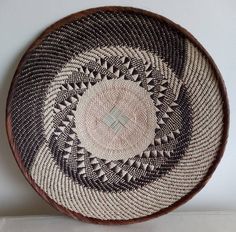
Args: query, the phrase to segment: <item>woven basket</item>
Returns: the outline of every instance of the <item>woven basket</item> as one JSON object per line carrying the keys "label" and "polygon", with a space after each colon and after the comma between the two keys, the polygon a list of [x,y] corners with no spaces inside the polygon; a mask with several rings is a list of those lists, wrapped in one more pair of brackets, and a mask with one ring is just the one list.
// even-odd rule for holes
{"label": "woven basket", "polygon": [[222,156],[226,141],[228,128],[228,106],[226,92],[221,76],[212,59],[199,43],[185,30],[162,16],[138,9],[119,7],[105,7],[84,11],[68,16],[51,26],[32,44],[23,57],[13,79],[7,102],[7,131],[12,150],[20,168],[31,185],[48,203],[69,216],[94,223],[131,223],[159,216],[168,212],[187,201],[203,187],[215,169]]}

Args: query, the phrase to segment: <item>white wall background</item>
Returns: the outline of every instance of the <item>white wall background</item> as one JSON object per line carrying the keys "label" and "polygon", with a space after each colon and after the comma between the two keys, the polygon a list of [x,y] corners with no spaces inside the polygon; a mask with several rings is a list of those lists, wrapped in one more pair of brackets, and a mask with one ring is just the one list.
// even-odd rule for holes
{"label": "white wall background", "polygon": [[178,209],[183,211],[214,210],[236,210],[236,148],[235,144],[236,132],[236,26],[236,0],[230,0],[147,0],[91,0],[93,1],[80,0],[0,0],[0,216],[12,215],[35,214],[54,214],[56,211],[46,204],[34,191],[26,181],[19,170],[9,148],[6,136],[4,123],[5,119],[5,103],[7,94],[14,71],[20,58],[33,40],[48,26],[54,22],[67,15],[88,8],[109,5],[120,5],[137,7],[152,11],[165,16],[189,30],[202,44],[206,48],[213,58],[218,66],[224,78],[228,92],[230,102],[231,116],[231,122],[228,143],[224,156],[221,162],[210,181],[203,190],[190,201]]}

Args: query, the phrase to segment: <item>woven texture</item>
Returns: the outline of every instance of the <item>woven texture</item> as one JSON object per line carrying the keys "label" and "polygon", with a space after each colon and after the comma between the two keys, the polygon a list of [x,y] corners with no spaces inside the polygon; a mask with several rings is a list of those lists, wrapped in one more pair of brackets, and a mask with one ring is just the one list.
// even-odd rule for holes
{"label": "woven texture", "polygon": [[73,15],[46,31],[25,55],[15,75],[8,101],[8,132],[15,156],[22,170],[35,189],[58,209],[72,216],[97,222],[114,222],[134,220],[159,213],[179,202],[198,188],[202,187],[210,170],[214,169],[225,142],[226,119],[225,110],[226,100],[221,81],[212,62],[202,49],[183,31],[167,20],[144,11],[126,8],[102,8]]}

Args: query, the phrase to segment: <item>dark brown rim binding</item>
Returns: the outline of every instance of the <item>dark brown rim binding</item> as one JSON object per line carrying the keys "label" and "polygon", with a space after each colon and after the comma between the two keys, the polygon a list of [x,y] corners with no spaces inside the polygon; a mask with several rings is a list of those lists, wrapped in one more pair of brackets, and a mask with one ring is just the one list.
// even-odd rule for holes
{"label": "dark brown rim binding", "polygon": [[[38,194],[52,206],[61,212],[76,219],[79,219],[83,221],[101,224],[128,224],[145,221],[149,219],[158,217],[171,211],[189,200],[204,187],[212,175],[220,161],[223,155],[227,141],[229,125],[229,107],[227,94],[223,79],[216,65],[211,57],[199,42],[185,29],[166,18],[157,14],[147,11],[139,9],[128,7],[108,6],[110,7],[104,7],[94,8],[72,14],[58,21],[46,29],[31,45],[21,59],[14,75],[9,92],[7,100],[6,113],[6,126],[8,139],[14,156],[20,169],[27,180],[32,186]],[[98,11],[111,12],[118,12],[141,13],[165,22],[183,33],[191,42],[197,46],[202,53],[207,57],[214,70],[221,92],[223,100],[223,106],[224,116],[223,121],[224,125],[221,145],[217,156],[215,160],[205,176],[192,191],[176,202],[168,207],[161,210],[151,215],[139,218],[127,220],[101,220],[99,219],[86,217],[81,214],[73,212],[58,204],[53,200],[47,196],[45,192],[37,185],[25,169],[22,162],[12,134],[12,129],[11,116],[9,107],[11,99],[11,94],[14,90],[14,87],[17,76],[28,56],[34,48],[38,46],[47,35],[53,31],[70,22],[91,14]]]}

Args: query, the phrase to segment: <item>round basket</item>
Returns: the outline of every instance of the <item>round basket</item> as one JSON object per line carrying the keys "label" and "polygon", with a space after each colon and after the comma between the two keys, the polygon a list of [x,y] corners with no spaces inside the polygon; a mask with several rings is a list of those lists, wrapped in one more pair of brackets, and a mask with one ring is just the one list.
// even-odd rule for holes
{"label": "round basket", "polygon": [[228,106],[226,92],[221,76],[212,59],[196,39],[185,30],[164,17],[139,9],[120,7],[104,7],[87,10],[68,16],[49,27],[30,47],[21,60],[13,79],[7,102],[7,129],[10,145],[20,168],[32,187],[50,204],[67,215],[94,223],[131,223],[159,216],[172,210],[188,200],[204,186],[221,159],[226,142],[228,127]]}

